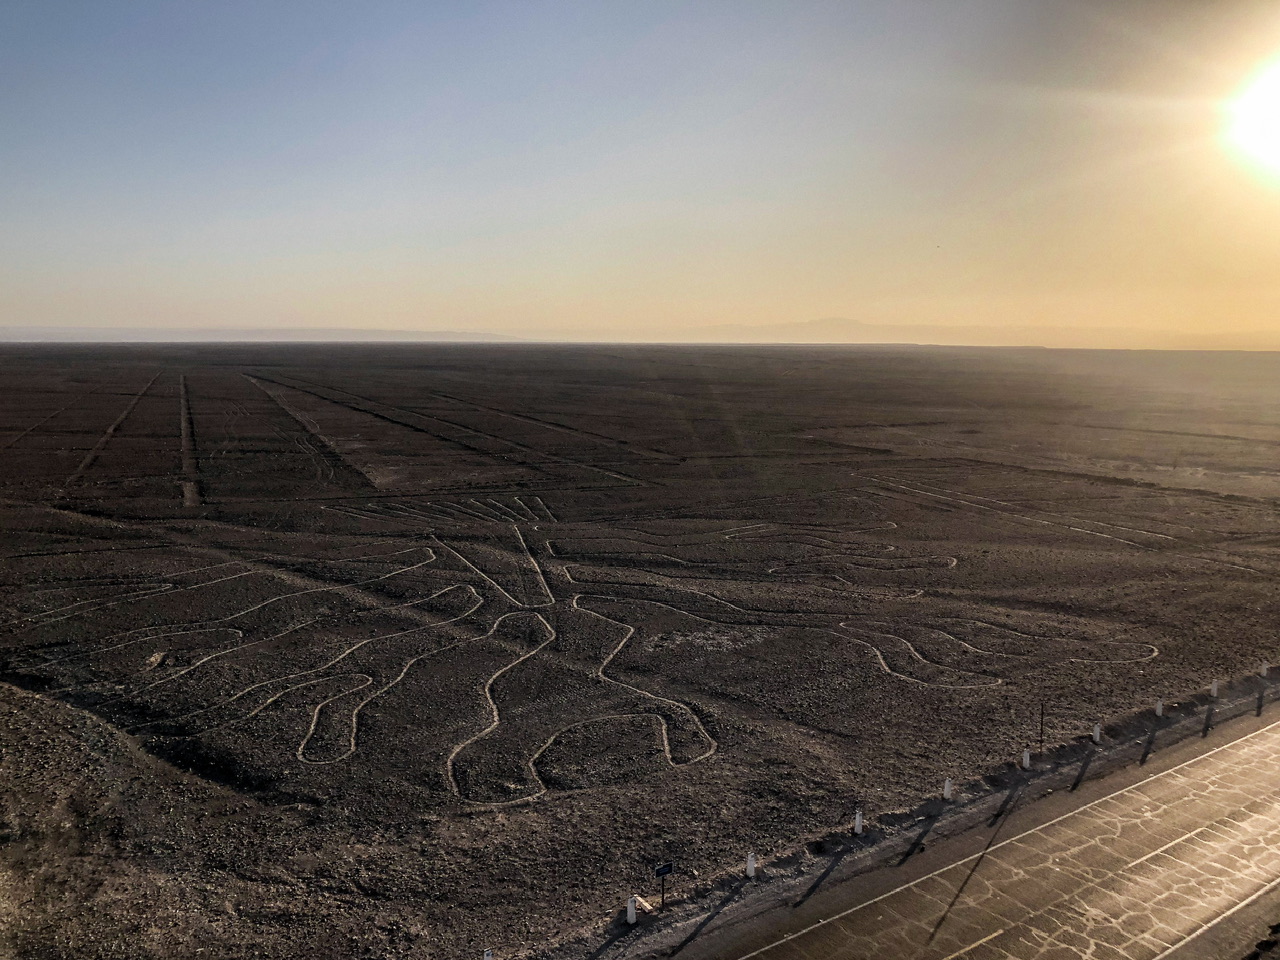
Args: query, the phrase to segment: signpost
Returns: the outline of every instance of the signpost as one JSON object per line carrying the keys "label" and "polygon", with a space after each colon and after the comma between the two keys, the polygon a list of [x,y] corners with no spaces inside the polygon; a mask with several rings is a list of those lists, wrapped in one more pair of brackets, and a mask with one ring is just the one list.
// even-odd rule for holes
{"label": "signpost", "polygon": [[665,910],[665,889],[666,877],[672,873],[674,868],[673,862],[669,861],[654,867],[654,876],[661,879],[661,891],[660,910]]}

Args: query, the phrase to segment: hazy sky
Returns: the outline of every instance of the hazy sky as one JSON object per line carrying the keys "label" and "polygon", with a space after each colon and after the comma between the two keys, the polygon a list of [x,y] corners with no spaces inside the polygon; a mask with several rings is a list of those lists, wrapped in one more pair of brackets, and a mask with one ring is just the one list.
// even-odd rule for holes
{"label": "hazy sky", "polygon": [[453,329],[552,339],[834,338],[865,323],[921,327],[949,327],[951,341],[1280,347],[1280,175],[1248,162],[1223,141],[1224,105],[1262,65],[1280,56],[1280,4],[1223,0],[807,0],[508,2],[5,0],[0,22],[0,327]]}

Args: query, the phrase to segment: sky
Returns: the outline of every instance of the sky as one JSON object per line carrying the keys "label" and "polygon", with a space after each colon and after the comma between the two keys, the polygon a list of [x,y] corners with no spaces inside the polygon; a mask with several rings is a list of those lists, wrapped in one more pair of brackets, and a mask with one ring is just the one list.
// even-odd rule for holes
{"label": "sky", "polygon": [[1271,0],[787,0],[427,2],[292,0],[8,0],[0,6],[0,335],[38,337],[69,328],[105,337],[441,331],[545,340],[856,341],[1280,349],[1280,172],[1249,159],[1224,136],[1231,99],[1280,52],[1280,7]]}

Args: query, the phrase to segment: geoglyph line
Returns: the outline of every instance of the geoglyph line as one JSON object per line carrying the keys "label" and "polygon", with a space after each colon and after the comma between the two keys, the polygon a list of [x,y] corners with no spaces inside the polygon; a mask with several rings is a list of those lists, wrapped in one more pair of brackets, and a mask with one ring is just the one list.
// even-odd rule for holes
{"label": "geoglyph line", "polygon": [[512,597],[495,581],[460,553],[443,541],[438,541],[441,547],[456,557],[466,566],[490,585],[506,600],[516,606],[522,607],[529,606]]}
{"label": "geoglyph line", "polygon": [[[352,589],[394,577],[434,562],[435,558],[434,553],[429,559],[383,574],[353,583],[316,587],[276,596],[224,617],[183,625],[190,628],[215,626],[229,622],[278,602],[306,595]],[[268,642],[311,623],[318,618],[312,618],[294,626],[275,636],[241,645],[202,658],[185,668],[161,680],[142,687],[138,693],[171,682],[210,661],[232,653]],[[116,636],[124,636],[156,629],[148,626]]]}
{"label": "geoglyph line", "polygon": [[[1038,512],[1074,522],[1091,524],[1172,541],[1178,538],[1143,529],[1062,514],[1036,508]],[[916,480],[914,486],[924,489],[960,497],[970,500],[979,500],[1016,510],[1018,505],[1005,501],[969,493],[963,493]]]}
{"label": "geoglyph line", "polygon": [[[351,398],[355,405],[329,400],[358,411],[465,446],[461,442],[422,425],[433,422],[450,427],[454,430],[522,451],[534,461],[523,465],[538,471],[539,465],[548,462],[595,472],[635,485],[647,485],[646,481],[632,476],[550,453],[496,434],[492,434],[440,416],[425,414],[362,396],[334,387],[313,383],[297,377],[290,377],[295,381],[307,384],[312,387]],[[493,452],[471,446],[473,450],[491,458],[495,456]],[[315,394],[326,400],[321,394]],[[393,415],[382,411],[391,411]]]}
{"label": "geoglyph line", "polygon": [[660,459],[669,462],[678,462],[681,458],[638,444],[624,443],[613,437],[576,427],[571,427],[551,421],[515,413],[469,400],[437,392],[431,395],[474,409],[493,413],[508,418],[532,423],[541,427],[585,438],[591,441],[612,446],[620,452],[634,455],[638,454],[655,459]]}
{"label": "geoglyph line", "polygon": [[116,432],[125,421],[158,378],[158,372],[137,394],[133,396],[120,415],[106,430],[80,464],[75,472],[67,481],[68,485],[78,482],[89,468],[94,464]]}
{"label": "geoglyph line", "polygon": [[552,522],[560,522],[541,497],[537,495],[532,495],[529,499],[536,502],[540,510],[544,513],[546,518]]}
{"label": "geoglyph line", "polygon": [[534,521],[537,521],[544,518],[540,517],[535,513],[523,502],[519,496],[515,496],[511,498],[515,504],[527,515],[527,519]]}
{"label": "geoglyph line", "polygon": [[509,519],[493,509],[473,498],[467,501],[471,509],[488,521],[503,522]]}
{"label": "geoglyph line", "polygon": [[75,406],[84,399],[94,394],[90,391],[77,396],[69,403],[24,429],[0,446],[0,451],[6,450],[18,443],[18,442],[41,426]]}
{"label": "geoglyph line", "polygon": [[[768,624],[773,627],[810,629],[835,636],[844,641],[851,641],[865,647],[872,655],[883,672],[906,682],[945,689],[966,689],[997,685],[1004,682],[997,677],[993,683],[967,684],[944,684],[920,679],[893,669],[886,660],[881,650],[873,644],[861,638],[843,633],[828,626],[784,622]],[[713,626],[728,627],[744,627],[752,624],[719,620],[661,601],[603,594],[582,594],[575,598],[575,607],[579,599],[591,600],[596,599],[614,603],[644,603],[664,607],[677,613]],[[921,656],[911,648],[917,659],[930,665],[953,673],[982,676],[972,672],[930,660]],[[745,614],[753,613],[723,601],[717,601]]]}
{"label": "geoglyph line", "polygon": [[486,498],[485,502],[501,513],[505,518],[515,522],[524,522],[526,518],[521,515],[511,508],[492,498]]}
{"label": "geoglyph line", "polygon": [[[484,729],[456,745],[447,756],[445,764],[446,774],[453,791],[459,797],[463,796],[454,771],[455,762],[458,754],[468,746],[478,741],[497,729],[500,724],[500,711],[492,696],[492,685],[503,675],[521,663],[531,658],[553,641],[558,635],[552,626],[539,614],[527,614],[541,622],[547,633],[546,639],[519,657],[503,666],[489,677],[483,686],[482,691],[492,718]],[[504,619],[519,614],[507,614],[498,618],[490,635],[495,631]],[[545,785],[538,780],[542,788],[536,796],[546,792]],[[533,799],[529,797],[521,800]]]}
{"label": "geoglyph line", "polygon": [[181,484],[183,504],[186,508],[200,506],[202,500],[199,482],[199,474],[194,441],[194,426],[190,407],[187,376],[184,374],[179,377],[179,410],[181,446],[182,479]]}
{"label": "geoglyph line", "polygon": [[953,497],[918,489],[908,485],[868,475],[866,479],[919,496],[923,496],[946,501],[960,505],[991,512],[1013,519],[1048,526],[1061,528],[1123,543],[1142,549],[1151,549],[1137,542],[1071,525],[1027,516],[1013,512]]}
{"label": "geoglyph line", "polygon": [[522,533],[517,525],[513,524],[512,528],[531,565],[537,576],[544,594],[548,599],[548,603],[554,603],[554,596],[550,589],[542,569],[529,547]]}
{"label": "geoglyph line", "polygon": [[377,483],[363,470],[339,450],[336,444],[326,435],[312,418],[301,411],[295,410],[273,391],[267,389],[259,379],[246,374],[241,374],[268,397],[309,435],[315,439],[341,463],[350,470],[370,489],[379,489]]}
{"label": "geoglyph line", "polygon": [[[334,678],[330,676],[317,676],[331,670],[365,647],[378,642],[399,639],[415,634],[434,630],[461,621],[475,613],[483,604],[483,599],[467,584],[454,584],[426,597],[382,609],[396,609],[429,601],[455,590],[464,590],[472,593],[473,601],[465,611],[452,617],[403,630],[366,638],[351,645],[320,666],[274,677],[245,687],[234,694],[206,707],[184,714],[145,724],[138,728],[176,723],[226,708],[257,691],[294,680],[309,678],[304,684],[294,684],[274,694],[241,716],[201,731],[202,734],[256,715],[299,686],[307,685]],[[408,667],[419,660],[438,655],[477,638],[468,638],[411,658],[396,678],[359,703],[352,711],[352,753],[355,745],[355,726],[360,710],[371,701],[396,685],[407,673]],[[369,682],[327,699],[316,707],[309,731],[297,749],[300,760],[306,760],[301,755],[314,732],[321,708],[325,705],[373,683],[373,678],[358,673]],[[334,676],[353,676],[358,674],[338,674]]]}

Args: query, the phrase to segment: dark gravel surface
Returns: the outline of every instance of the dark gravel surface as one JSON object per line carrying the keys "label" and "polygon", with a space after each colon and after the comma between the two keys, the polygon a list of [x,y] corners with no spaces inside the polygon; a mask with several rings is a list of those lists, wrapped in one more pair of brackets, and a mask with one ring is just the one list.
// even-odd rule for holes
{"label": "dark gravel surface", "polygon": [[675,860],[670,896],[693,912],[722,894],[749,849],[782,870],[804,871],[847,832],[859,804],[874,832],[904,830],[949,776],[975,796],[999,786],[1024,746],[1059,745],[1067,758],[1096,720],[1132,718],[1159,698],[1188,705],[1213,677],[1238,677],[1280,654],[1276,636],[1278,386],[1276,359],[995,351],[489,347],[10,349],[0,357],[0,711],[0,947],[19,957],[465,957],[595,953],[629,893],[656,894],[652,864]]}

